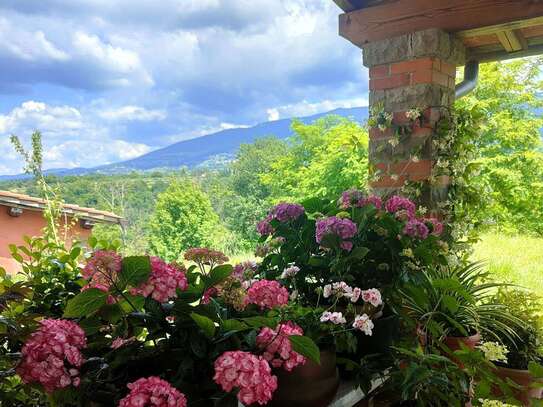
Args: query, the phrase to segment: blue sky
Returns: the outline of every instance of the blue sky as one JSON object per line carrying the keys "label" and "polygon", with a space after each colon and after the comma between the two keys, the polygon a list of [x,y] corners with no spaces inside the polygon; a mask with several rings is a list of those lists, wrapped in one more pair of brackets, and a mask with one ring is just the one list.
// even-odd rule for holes
{"label": "blue sky", "polygon": [[340,11],[330,0],[3,0],[0,4],[0,155],[0,174],[20,173],[22,165],[9,144],[8,135],[14,133],[27,140],[33,129],[39,129],[44,135],[46,168],[89,167],[127,159],[175,142],[235,126],[249,126],[263,121],[311,114],[342,107],[367,105],[367,72],[362,66],[360,50],[337,35],[337,17]]}

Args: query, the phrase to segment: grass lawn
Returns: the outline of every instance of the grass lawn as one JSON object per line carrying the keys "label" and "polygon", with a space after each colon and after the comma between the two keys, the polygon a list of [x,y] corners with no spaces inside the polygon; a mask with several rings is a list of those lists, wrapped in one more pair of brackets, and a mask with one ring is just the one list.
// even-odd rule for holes
{"label": "grass lawn", "polygon": [[530,289],[542,296],[543,296],[543,238],[538,238],[523,236],[506,236],[493,233],[481,235],[482,239],[475,247],[474,255],[473,256],[474,260],[485,261],[490,272],[499,280],[506,282],[514,283]]}

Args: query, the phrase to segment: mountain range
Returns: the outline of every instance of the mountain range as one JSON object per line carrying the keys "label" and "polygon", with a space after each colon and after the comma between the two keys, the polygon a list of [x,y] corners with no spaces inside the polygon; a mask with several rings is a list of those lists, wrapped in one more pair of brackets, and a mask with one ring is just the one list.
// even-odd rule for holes
{"label": "mountain range", "polygon": [[[292,118],[278,120],[261,123],[253,126],[228,129],[214,133],[182,141],[150,152],[130,160],[89,168],[53,169],[47,170],[45,174],[61,176],[93,174],[91,173],[112,174],[126,173],[134,171],[165,170],[176,169],[183,167],[193,168],[200,166],[214,166],[231,160],[235,155],[241,144],[252,143],[257,139],[267,136],[273,136],[284,139],[294,135],[291,128]],[[361,123],[368,119],[368,107],[357,107],[355,108],[341,108],[326,112],[299,118],[303,123],[310,123],[327,115],[336,115],[352,119]],[[11,180],[25,178],[26,174],[0,176],[0,180]]]}

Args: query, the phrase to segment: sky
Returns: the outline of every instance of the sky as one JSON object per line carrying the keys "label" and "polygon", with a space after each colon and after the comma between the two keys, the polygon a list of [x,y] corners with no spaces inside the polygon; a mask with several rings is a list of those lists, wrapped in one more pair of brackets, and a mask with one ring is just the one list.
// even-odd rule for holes
{"label": "sky", "polygon": [[0,155],[0,174],[21,173],[23,164],[9,143],[9,134],[17,134],[27,144],[33,129],[43,133],[45,168],[90,167],[129,159],[175,142],[233,127],[249,126],[265,121],[324,112],[335,108],[367,105],[367,71],[362,67],[361,51],[338,35],[337,19],[340,9],[330,0],[0,0]]}

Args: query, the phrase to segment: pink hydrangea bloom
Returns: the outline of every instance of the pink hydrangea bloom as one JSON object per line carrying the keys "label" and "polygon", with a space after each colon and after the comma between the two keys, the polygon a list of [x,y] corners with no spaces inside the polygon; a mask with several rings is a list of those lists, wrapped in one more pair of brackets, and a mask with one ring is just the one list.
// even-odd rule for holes
{"label": "pink hydrangea bloom", "polygon": [[274,368],[282,367],[289,372],[298,365],[302,365],[306,362],[306,358],[292,350],[292,346],[288,336],[295,335],[303,335],[303,329],[289,320],[288,323],[280,324],[276,330],[266,327],[262,328],[256,339],[257,346],[264,349],[263,357],[270,362]]}
{"label": "pink hydrangea bloom", "polygon": [[22,359],[16,371],[25,383],[38,383],[42,385],[47,393],[51,393],[58,389],[72,385],[76,387],[80,384],[79,371],[84,359],[80,351],[87,346],[85,334],[79,325],[74,322],[66,320],[45,319],[40,322],[40,326],[30,337],[22,348]]}
{"label": "pink hydrangea bloom", "polygon": [[131,289],[131,293],[134,295],[140,294],[146,297],[150,296],[157,301],[161,303],[167,302],[169,300],[177,297],[176,291],[177,287],[181,290],[186,290],[188,285],[187,279],[184,272],[174,265],[166,263],[161,259],[157,257],[150,257],[151,267],[151,273],[147,281],[141,284],[139,287]]}
{"label": "pink hydrangea bloom", "polygon": [[399,212],[405,211],[408,219],[414,218],[416,210],[416,206],[410,199],[399,196],[393,196],[387,200],[385,204],[385,208],[387,212],[392,213],[398,215]]}
{"label": "pink hydrangea bloom", "polygon": [[238,351],[229,351],[224,353],[215,361],[214,366],[215,370],[214,381],[221,386],[224,391],[230,392],[235,388],[239,388],[237,399],[247,406],[256,403],[262,405],[266,404],[271,400],[273,393],[277,387],[277,377],[272,374],[270,366],[265,359],[252,354],[248,352]]}
{"label": "pink hydrangea bloom", "polygon": [[321,323],[322,322],[330,322],[337,325],[346,323],[346,319],[345,318],[341,312],[334,312],[324,311],[320,318]]}
{"label": "pink hydrangea bloom", "polygon": [[372,335],[372,331],[374,327],[374,324],[370,318],[367,314],[362,314],[364,315],[360,315],[356,316],[352,326],[354,328],[363,332],[367,335],[370,336]]}
{"label": "pink hydrangea bloom", "polygon": [[366,197],[363,192],[355,189],[351,189],[343,192],[341,197],[339,201],[339,204],[342,209],[347,209],[353,207],[362,207],[372,204],[376,209],[381,209],[382,205],[382,201],[380,197],[374,195]]}
{"label": "pink hydrangea bloom", "polygon": [[82,271],[83,278],[89,281],[94,288],[104,287],[106,292],[111,285],[117,278],[118,273],[121,271],[122,263],[122,258],[120,255],[113,251],[98,250],[91,255]]}
{"label": "pink hydrangea bloom", "polygon": [[410,219],[405,225],[403,231],[404,234],[412,238],[423,240],[427,238],[429,233],[428,227],[424,223],[417,219]]}
{"label": "pink hydrangea bloom", "polygon": [[247,295],[245,300],[246,304],[256,304],[262,309],[271,309],[278,306],[282,306],[288,304],[289,296],[288,290],[277,281],[265,280],[260,280],[253,283],[247,291]]}
{"label": "pink hydrangea bloom", "polygon": [[377,289],[373,288],[371,289],[365,290],[361,292],[362,297],[363,301],[369,303],[375,307],[382,305],[383,301],[382,302],[382,297],[380,291]]}
{"label": "pink hydrangea bloom", "polygon": [[119,402],[119,407],[187,407],[187,401],[185,395],[170,385],[168,382],[157,377],[152,376],[147,378],[141,378],[134,382],[126,385],[131,392]]}
{"label": "pink hydrangea bloom", "polygon": [[429,224],[431,227],[431,235],[436,236],[440,236],[443,232],[444,228],[443,223],[441,223],[438,219],[434,218],[425,218],[424,221],[428,227]]}
{"label": "pink hydrangea bloom", "polygon": [[316,225],[316,240],[320,245],[325,236],[332,235],[336,235],[344,241],[339,245],[342,249],[350,251],[352,249],[353,243],[347,240],[354,237],[357,232],[357,225],[349,219],[343,219],[334,216],[317,220]]}
{"label": "pink hydrangea bloom", "polygon": [[211,298],[216,297],[219,293],[218,289],[214,287],[211,287],[204,291],[201,301],[202,304],[208,304],[211,302]]}

